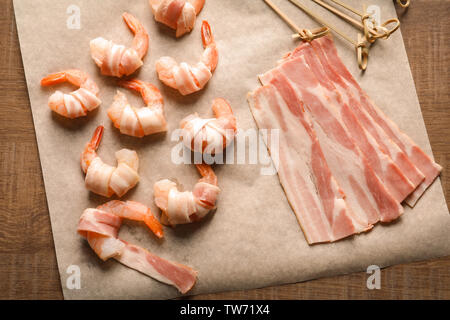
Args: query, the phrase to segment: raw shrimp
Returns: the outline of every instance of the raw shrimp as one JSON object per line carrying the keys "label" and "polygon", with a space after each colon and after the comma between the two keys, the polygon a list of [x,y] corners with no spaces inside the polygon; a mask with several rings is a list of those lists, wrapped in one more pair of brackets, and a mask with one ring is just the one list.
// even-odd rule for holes
{"label": "raw shrimp", "polygon": [[51,74],[43,78],[41,81],[41,86],[48,86],[67,82],[79,87],[76,91],[66,94],[58,90],[51,95],[48,102],[50,109],[62,116],[73,119],[87,115],[87,112],[96,109],[101,104],[101,100],[98,98],[99,90],[95,82],[90,78],[88,74],[80,70],[74,69],[63,71]]}
{"label": "raw shrimp", "polygon": [[214,172],[210,166],[206,164],[197,164],[196,167],[202,178],[196,183],[192,192],[188,191],[180,192],[175,183],[167,179],[161,180],[155,183],[154,188],[154,196],[156,205],[162,210],[161,220],[164,224],[168,224],[173,226],[179,224],[187,224],[201,219],[214,209],[217,197],[220,191],[217,185],[217,178]]}
{"label": "raw shrimp", "polygon": [[166,260],[149,252],[145,249],[131,244],[118,238],[118,235],[123,219],[129,219],[133,220],[144,221],[149,227],[159,238],[163,236],[161,225],[146,206],[137,202],[129,201],[125,202],[119,201],[111,201],[94,209],[90,208],[85,210],[80,218],[77,231],[82,237],[86,238],[90,246],[99,257],[104,261],[110,258],[114,258],[125,266],[140,272],[159,281],[176,287],[181,293],[185,293],[193,287],[196,281],[197,276],[197,272],[188,266]]}
{"label": "raw shrimp", "polygon": [[86,188],[91,191],[102,196],[111,197],[114,193],[119,197],[121,197],[137,184],[139,180],[138,170],[139,162],[138,157],[136,152],[128,149],[122,149],[116,152],[115,155],[119,166],[114,167],[104,163],[101,158],[97,155],[96,150],[98,149],[104,130],[104,126],[98,126],[95,131],[90,142],[87,143],[81,156],[81,167],[86,174],[85,181]]}
{"label": "raw shrimp", "polygon": [[134,34],[134,38],[131,49],[122,45],[118,45],[101,37],[95,39],[90,42],[91,55],[103,75],[119,77],[132,74],[144,64],[142,60],[148,51],[149,43],[149,38],[147,32],[139,20],[130,14],[125,12],[122,16],[127,25]]}
{"label": "raw shrimp", "polygon": [[234,138],[237,130],[236,125],[236,119],[232,111],[230,104],[224,99],[218,98],[213,101],[212,108],[215,118],[205,119],[200,118],[197,113],[188,116],[181,121],[180,125],[183,131],[182,138],[185,145],[192,150],[196,152],[211,154],[219,153],[220,152],[229,145]]}
{"label": "raw shrimp", "polygon": [[194,93],[202,89],[210,79],[218,63],[218,50],[212,34],[210,26],[207,21],[203,21],[201,32],[203,45],[205,48],[200,61],[195,66],[191,66],[184,62],[178,64],[172,57],[161,57],[156,63],[156,69],[160,80],[166,85],[178,90],[183,95]]}
{"label": "raw shrimp", "polygon": [[149,0],[150,5],[156,21],[160,22],[176,30],[176,37],[179,37],[191,31],[195,25],[196,17],[200,12],[204,6],[205,0]]}
{"label": "raw shrimp", "polygon": [[118,90],[112,105],[107,112],[115,127],[119,129],[122,134],[138,137],[142,137],[146,135],[167,131],[167,126],[163,110],[164,103],[163,98],[159,90],[152,84],[138,80],[119,81],[120,86],[139,92],[147,106],[140,108],[135,108],[130,105],[125,95]]}

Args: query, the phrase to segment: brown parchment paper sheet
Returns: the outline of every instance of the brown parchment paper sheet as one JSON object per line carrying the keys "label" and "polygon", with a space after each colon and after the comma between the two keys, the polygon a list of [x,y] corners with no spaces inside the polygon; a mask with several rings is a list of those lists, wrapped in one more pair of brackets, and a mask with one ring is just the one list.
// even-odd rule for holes
{"label": "brown parchment paper sheet", "polygon": [[[136,150],[140,158],[140,183],[123,198],[142,202],[158,212],[153,203],[153,183],[162,178],[176,179],[189,190],[198,178],[194,165],[172,164],[170,157],[172,148],[177,144],[170,135],[183,117],[194,112],[210,116],[211,100],[216,97],[224,97],[230,101],[241,129],[257,128],[246,101],[246,94],[258,86],[257,75],[271,69],[279,58],[298,44],[290,38],[291,31],[262,0],[207,0],[193,32],[179,39],[174,38],[174,32],[154,21],[147,0],[97,0],[15,0],[14,4],[22,54],[36,132],[63,291],[66,299],[143,298],[171,298],[179,295],[175,288],[160,283],[122,265],[114,260],[102,262],[76,232],[79,217],[85,208],[97,206],[108,199],[89,193],[84,186],[84,175],[79,166],[80,152],[98,124],[104,124],[106,129],[99,153],[105,161],[115,164],[114,152],[124,147]],[[308,246],[276,176],[260,175],[261,164],[229,164],[215,166],[221,190],[217,211],[199,223],[165,229],[165,239],[159,242],[142,224],[124,223],[119,237],[148,249],[158,255],[190,266],[199,271],[198,282],[189,294],[194,294],[261,287],[365,270],[370,265],[385,266],[412,261],[429,259],[450,254],[450,220],[440,181],[435,182],[413,210],[407,207],[399,221],[384,226],[378,225],[370,232],[331,244]],[[106,114],[116,90],[115,79],[101,76],[89,54],[89,41],[99,35],[126,45],[131,45],[132,35],[120,17],[124,10],[134,14],[143,22],[150,35],[151,45],[143,67],[135,76],[158,85],[164,96],[169,132],[140,139],[122,135],[112,125]],[[374,101],[430,155],[431,151],[401,34],[397,32],[387,41],[380,41],[372,48],[367,72],[363,76],[358,70],[353,49],[335,36],[340,56]],[[207,87],[198,93],[185,97],[163,85],[157,78],[154,65],[159,56],[170,55],[181,61],[197,62],[202,51],[199,24],[206,18],[210,23],[220,51],[219,65]],[[77,68],[87,71],[100,86],[102,106],[84,118],[75,120],[64,119],[51,112],[47,106],[47,98],[56,88],[42,89],[38,81],[47,74],[69,68]],[[286,0],[275,0],[278,5],[301,27],[312,28],[318,25]],[[67,269],[70,265],[79,265],[81,273],[81,289],[66,289]],[[303,2],[356,39],[355,30],[316,5]],[[66,28],[69,5],[80,7],[81,29],[75,30]],[[392,0],[363,1],[381,6],[382,20],[396,16]],[[139,97],[124,89],[124,91],[136,107],[144,105]],[[354,0],[347,2],[359,8],[362,2]],[[62,86],[62,90],[71,91],[74,87]]]}

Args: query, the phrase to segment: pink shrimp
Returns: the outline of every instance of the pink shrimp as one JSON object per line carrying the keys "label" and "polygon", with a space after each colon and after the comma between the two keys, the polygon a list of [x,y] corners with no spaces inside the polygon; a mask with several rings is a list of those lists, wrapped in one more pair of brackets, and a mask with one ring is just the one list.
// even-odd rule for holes
{"label": "pink shrimp", "polygon": [[196,184],[192,192],[188,191],[180,192],[175,183],[167,179],[161,180],[155,183],[154,188],[154,196],[156,205],[160,208],[162,212],[161,221],[166,224],[173,225],[190,223],[201,219],[214,209],[217,197],[220,191],[217,185],[217,178],[214,172],[210,166],[206,164],[197,164],[196,167],[202,177]]}
{"label": "pink shrimp", "polygon": [[125,95],[118,90],[112,105],[108,110],[108,115],[115,127],[119,129],[121,133],[132,136],[138,137],[167,131],[167,125],[163,109],[164,103],[163,98],[159,90],[152,84],[139,80],[130,80],[126,81],[120,81],[119,85],[125,88],[139,92],[144,100],[146,107],[140,108],[135,108],[130,105]]}
{"label": "pink shrimp", "polygon": [[181,121],[180,126],[182,128],[183,132],[182,138],[185,145],[192,150],[196,152],[211,154],[219,153],[231,143],[235,136],[237,131],[236,123],[236,119],[233,113],[229,102],[222,98],[218,98],[213,101],[212,108],[215,118],[205,119],[200,118],[197,113],[188,116]]}
{"label": "pink shrimp", "polygon": [[58,90],[51,95],[48,102],[50,109],[62,116],[73,119],[87,115],[87,112],[96,109],[101,103],[100,99],[98,98],[99,90],[95,82],[91,79],[87,73],[76,69],[72,69],[63,71],[51,74],[43,78],[41,81],[41,86],[49,86],[66,82],[67,82],[80,88],[66,95]]}
{"label": "pink shrimp", "polygon": [[138,202],[132,201],[125,201],[113,200],[97,207],[98,210],[100,210],[112,213],[117,216],[126,219],[137,221],[144,222],[151,231],[159,238],[163,238],[163,229],[160,223],[155,217],[149,208],[142,204]]}
{"label": "pink shrimp", "polygon": [[195,25],[196,17],[200,12],[204,6],[205,0],[149,0],[150,5],[156,21],[160,22],[176,30],[176,37],[179,37],[191,31]]}
{"label": "pink shrimp", "polygon": [[203,21],[201,32],[204,49],[201,59],[195,66],[188,65],[187,63],[183,62],[179,64],[171,57],[161,57],[156,63],[156,69],[160,80],[168,86],[178,90],[183,95],[190,94],[201,90],[212,77],[212,73],[215,69],[218,63],[218,50],[212,34],[210,26],[207,21]]}
{"label": "pink shrimp", "polygon": [[125,12],[122,16],[125,22],[134,34],[134,38],[131,49],[122,45],[118,45],[101,37],[95,39],[90,42],[91,54],[94,61],[100,69],[103,75],[121,77],[125,75],[129,75],[133,73],[143,65],[142,59],[144,58],[148,50],[149,44],[149,38],[147,32],[139,20],[132,15]]}
{"label": "pink shrimp", "polygon": [[80,162],[82,169],[86,174],[85,183],[87,189],[97,194],[110,197],[115,193],[118,197],[122,196],[135,186],[139,180],[138,170],[139,162],[138,157],[136,152],[128,149],[122,149],[116,152],[115,155],[119,166],[114,167],[104,163],[98,155],[96,151],[98,148],[102,138],[104,127],[99,125],[96,129],[90,141],[86,144],[81,156]]}

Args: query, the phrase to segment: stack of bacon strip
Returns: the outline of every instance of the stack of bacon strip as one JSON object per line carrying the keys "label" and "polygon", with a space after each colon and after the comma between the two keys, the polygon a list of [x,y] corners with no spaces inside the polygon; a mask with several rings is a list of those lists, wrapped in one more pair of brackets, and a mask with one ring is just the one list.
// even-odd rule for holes
{"label": "stack of bacon strip", "polygon": [[272,150],[270,143],[267,147],[271,153],[278,152],[279,160],[278,175],[293,210],[309,243],[332,242],[370,229],[378,222],[389,222],[398,218],[403,212],[402,201],[412,207],[440,173],[441,167],[428,156],[377,107],[362,89],[341,61],[331,37],[325,36],[309,43],[304,42],[280,61],[277,67],[260,76],[263,86],[250,93],[247,99],[259,129],[280,129],[279,150]]}

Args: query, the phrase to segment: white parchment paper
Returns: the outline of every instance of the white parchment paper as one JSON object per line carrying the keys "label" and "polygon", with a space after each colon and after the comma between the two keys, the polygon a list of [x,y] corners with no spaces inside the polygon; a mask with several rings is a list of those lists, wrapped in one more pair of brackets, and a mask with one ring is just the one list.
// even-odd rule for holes
{"label": "white parchment paper", "polygon": [[[153,203],[153,183],[162,178],[175,179],[189,190],[198,178],[194,166],[171,162],[171,150],[178,143],[171,140],[171,133],[185,116],[194,112],[209,116],[212,99],[222,96],[230,101],[241,129],[257,129],[246,101],[246,94],[258,86],[257,75],[271,69],[279,58],[298,44],[290,38],[292,32],[262,0],[207,0],[193,32],[177,40],[172,30],[155,22],[146,0],[59,0],[15,0],[14,5],[22,55],[37,138],[62,286],[66,299],[146,298],[170,298],[178,295],[177,290],[123,266],[114,260],[102,262],[76,232],[79,217],[85,208],[97,206],[107,200],[87,191],[84,186],[84,175],[79,166],[80,152],[98,124],[104,124],[106,129],[99,153],[105,161],[114,164],[114,152],[124,147],[136,150],[140,158],[140,183],[123,198],[142,202],[158,212]],[[331,244],[308,246],[276,176],[263,176],[260,171],[262,165],[252,164],[215,165],[221,190],[217,211],[199,223],[165,229],[165,240],[159,241],[143,226],[137,223],[124,223],[119,236],[163,257],[188,265],[199,271],[198,282],[189,294],[194,294],[261,287],[365,270],[370,265],[385,266],[412,261],[429,259],[450,254],[450,220],[439,178],[429,189],[413,210],[406,206],[404,215],[396,222],[388,225],[378,225],[370,232]],[[122,135],[112,125],[106,114],[117,88],[115,79],[102,76],[89,56],[89,41],[99,35],[128,46],[133,38],[120,16],[125,10],[141,19],[149,33],[151,44],[144,65],[135,76],[158,86],[164,96],[169,132],[140,139]],[[357,68],[353,48],[335,36],[340,56],[374,101],[430,155],[431,151],[401,34],[397,32],[387,41],[380,41],[372,48],[367,72],[361,74]],[[219,65],[207,87],[199,93],[184,97],[158,81],[155,69],[155,60],[168,54],[180,61],[196,63],[202,51],[200,27],[203,18],[210,23],[220,51]],[[70,68],[86,70],[100,86],[102,103],[99,109],[82,119],[68,120],[52,113],[47,106],[47,98],[56,88],[41,88],[39,81],[44,75]],[[313,28],[319,25],[286,0],[275,0],[276,4],[302,27]],[[356,30],[308,0],[302,2],[356,39]],[[392,0],[346,1],[355,6],[375,4],[381,8],[382,20],[396,15]],[[71,290],[66,287],[67,268],[72,265],[79,266],[81,274],[81,290]],[[67,20],[80,9],[80,29],[68,28]],[[122,89],[135,106],[144,106],[139,97]],[[74,90],[69,86],[59,86],[65,91]]]}

